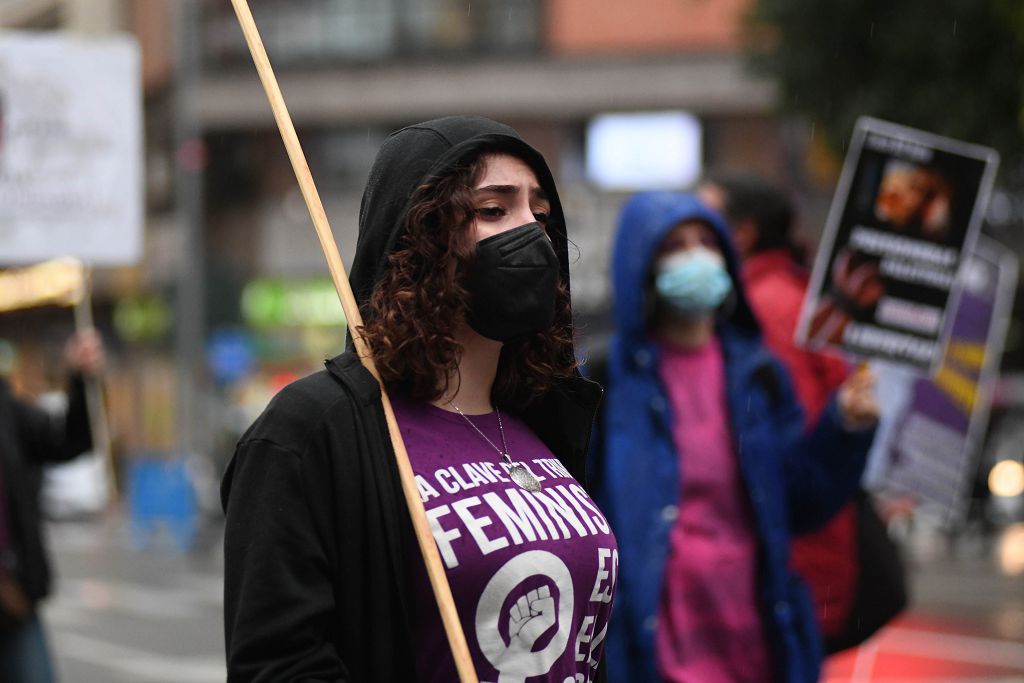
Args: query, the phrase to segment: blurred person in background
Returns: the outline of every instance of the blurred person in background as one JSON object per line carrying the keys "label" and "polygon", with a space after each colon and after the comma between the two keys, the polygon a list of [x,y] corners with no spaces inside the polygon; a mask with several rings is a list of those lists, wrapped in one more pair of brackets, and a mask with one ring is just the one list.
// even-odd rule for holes
{"label": "blurred person in background", "polygon": [[[555,185],[543,157],[507,126],[477,117],[450,117],[404,128],[390,136],[378,153],[363,196],[351,284],[364,316],[363,334],[391,398],[480,680],[600,680],[603,641],[615,585],[617,550],[607,522],[582,486],[585,456],[601,388],[578,375],[574,358],[566,227]],[[229,681],[455,681],[457,674],[404,502],[377,382],[350,348],[321,371],[285,387],[241,439],[221,484],[225,514],[225,628]]]}
{"label": "blurred person in background", "polygon": [[[698,187],[698,199],[725,217],[741,260],[741,273],[746,296],[760,324],[765,345],[781,360],[792,378],[796,396],[805,411],[807,429],[812,427],[850,371],[839,353],[802,348],[793,342],[809,280],[805,252],[794,237],[795,207],[787,192],[755,174],[725,174],[709,178]],[[903,566],[895,546],[890,541],[867,493],[862,490],[820,530],[793,537],[791,562],[794,570],[807,581],[812,591],[827,650],[831,653],[860,643],[906,607],[906,594]]]}
{"label": "blurred person in background", "polygon": [[70,373],[68,386],[69,406],[64,420],[56,420],[46,411],[14,396],[6,379],[0,376],[0,673],[0,679],[14,683],[47,683],[55,679],[44,629],[37,609],[50,590],[50,571],[43,535],[39,499],[43,464],[68,461],[91,448],[91,435],[85,396],[84,377],[98,377],[104,366],[104,351],[100,337],[93,329],[76,332],[64,349],[64,362]]}
{"label": "blurred person in background", "polygon": [[789,569],[790,534],[818,527],[838,511],[858,484],[878,416],[870,372],[857,373],[844,383],[809,433],[785,371],[763,345],[760,328],[746,298],[732,241],[724,220],[689,194],[650,191],[630,197],[621,212],[612,262],[615,330],[607,362],[607,390],[595,444],[596,492],[619,540],[621,567],[614,617],[608,633],[609,680],[621,682],[810,683],[817,680],[824,655],[807,587]]}

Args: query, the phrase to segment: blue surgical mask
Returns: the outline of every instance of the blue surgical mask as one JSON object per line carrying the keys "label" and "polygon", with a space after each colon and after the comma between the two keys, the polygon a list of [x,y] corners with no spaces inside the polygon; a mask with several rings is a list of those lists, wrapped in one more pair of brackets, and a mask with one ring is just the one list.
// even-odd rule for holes
{"label": "blue surgical mask", "polygon": [[698,247],[673,254],[658,261],[655,265],[655,288],[659,297],[681,313],[692,316],[708,315],[720,306],[732,290],[732,281],[721,256],[715,252],[703,247]]}

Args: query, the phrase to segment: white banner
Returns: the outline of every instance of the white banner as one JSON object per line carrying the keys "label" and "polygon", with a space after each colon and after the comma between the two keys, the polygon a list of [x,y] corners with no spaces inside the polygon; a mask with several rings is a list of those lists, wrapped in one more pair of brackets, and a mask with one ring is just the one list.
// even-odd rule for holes
{"label": "white banner", "polygon": [[0,265],[32,263],[60,256],[74,256],[97,266],[135,263],[141,258],[144,209],[142,158],[142,103],[139,49],[134,39],[127,36],[88,37],[57,33],[0,31]]}

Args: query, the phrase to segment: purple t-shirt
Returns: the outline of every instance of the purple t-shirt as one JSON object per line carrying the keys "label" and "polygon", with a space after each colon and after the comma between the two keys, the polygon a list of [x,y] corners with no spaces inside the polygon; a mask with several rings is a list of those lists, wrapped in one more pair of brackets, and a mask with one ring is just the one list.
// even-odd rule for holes
{"label": "purple t-shirt", "polygon": [[[511,460],[524,464],[543,484],[539,492],[526,491],[511,481],[498,453],[463,417],[431,405],[395,397],[394,408],[472,656],[480,682],[581,683],[594,680],[603,648],[617,575],[618,554],[615,539],[603,514],[578,482],[520,420],[503,412],[501,416]],[[448,683],[458,678],[423,562],[417,559],[414,571],[416,668],[418,681]],[[493,413],[468,417],[498,448],[502,445],[497,416]],[[411,548],[410,557],[419,558],[419,548]]]}

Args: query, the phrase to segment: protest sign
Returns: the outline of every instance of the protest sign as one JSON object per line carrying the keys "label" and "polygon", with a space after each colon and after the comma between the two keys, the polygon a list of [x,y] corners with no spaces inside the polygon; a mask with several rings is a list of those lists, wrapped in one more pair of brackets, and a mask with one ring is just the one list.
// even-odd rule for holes
{"label": "protest sign", "polygon": [[[889,422],[880,433],[870,458],[865,482],[869,487],[912,494],[924,506],[948,523],[960,519],[966,511],[966,499],[988,418],[991,396],[1009,320],[1018,271],[1016,256],[1006,248],[982,237],[962,270],[960,285],[962,292],[952,316],[949,340],[936,373],[930,377],[915,373],[896,373],[896,381],[905,385],[889,394],[898,398],[883,407],[883,422]],[[876,369],[881,385],[887,380],[885,366]]]}
{"label": "protest sign", "polygon": [[797,343],[810,347],[837,346],[854,355],[883,359],[920,368],[934,368],[941,357],[956,293],[954,284],[965,253],[970,253],[986,208],[998,164],[996,151],[869,118],[860,118],[857,123],[823,235],[797,332]]}
{"label": "protest sign", "polygon": [[55,33],[0,31],[0,265],[29,264],[60,256],[73,256],[93,265],[118,265],[138,262],[142,252],[143,201],[142,158],[142,103],[138,45],[129,37],[86,38]]}

